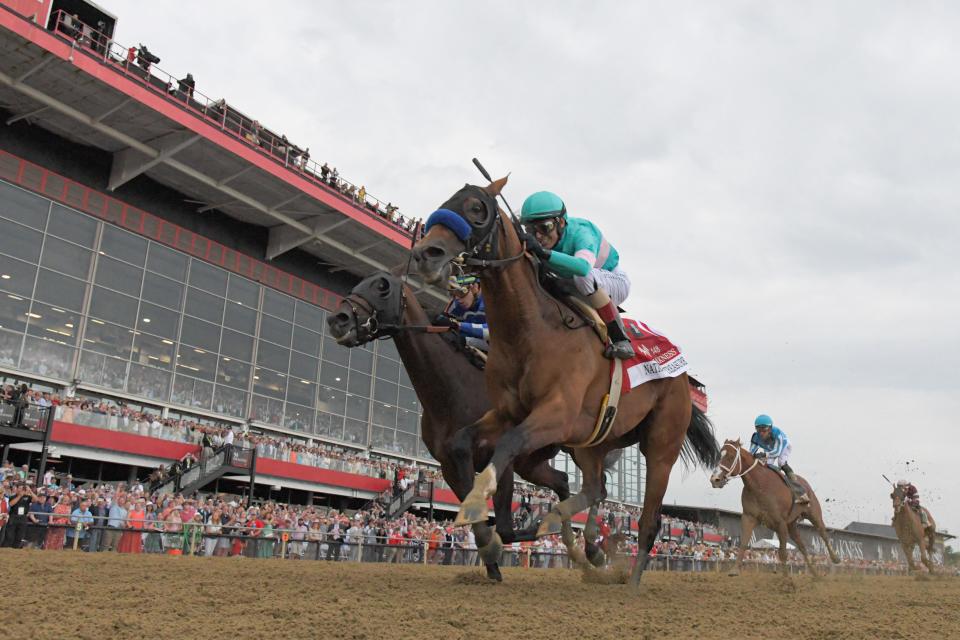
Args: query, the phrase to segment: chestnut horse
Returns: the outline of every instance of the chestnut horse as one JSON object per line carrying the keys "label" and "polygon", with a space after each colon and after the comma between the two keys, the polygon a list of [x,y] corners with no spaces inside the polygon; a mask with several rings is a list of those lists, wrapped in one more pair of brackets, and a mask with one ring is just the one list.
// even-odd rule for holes
{"label": "chestnut horse", "polygon": [[739,478],[743,480],[744,486],[741,497],[742,509],[740,545],[735,570],[729,575],[737,575],[741,571],[744,553],[749,544],[755,526],[760,523],[776,532],[780,541],[779,556],[781,567],[786,570],[788,534],[801,553],[811,574],[818,575],[797,528],[800,520],[805,518],[811,522],[828,550],[832,562],[836,564],[840,561],[827,536],[818,499],[809,484],[804,478],[797,476],[798,481],[806,491],[810,499],[808,504],[797,503],[793,493],[778,473],[744,449],[739,439],[735,441],[727,439],[721,449],[721,459],[717,470],[711,477],[711,484],[716,488],[722,488],[731,479]]}
{"label": "chestnut horse", "polygon": [[[492,453],[489,447],[477,452],[466,473],[456,467],[460,461],[450,454],[449,440],[454,432],[482,416],[491,407],[485,392],[483,371],[469,362],[465,354],[459,353],[453,341],[442,336],[446,328],[431,326],[429,318],[409,287],[396,276],[386,273],[377,273],[361,281],[342,302],[337,313],[328,317],[329,331],[341,346],[356,347],[376,339],[393,338],[401,359],[423,407],[421,436],[431,454],[440,464],[442,474],[458,498],[463,501],[469,490],[462,481],[484,466]],[[484,521],[472,524],[480,554],[490,579],[502,580],[498,565],[503,543],[534,539],[533,531],[515,534],[512,528],[513,473],[510,473],[494,500],[497,533],[492,532]],[[516,461],[514,468],[523,479],[552,490],[563,500],[570,496],[566,473],[554,469],[548,464],[559,448],[553,446]],[[573,535],[571,529],[564,534],[575,562],[581,563],[585,560],[572,547]],[[588,541],[587,554],[592,559],[599,557]]]}
{"label": "chestnut horse", "polygon": [[541,525],[541,535],[556,533],[573,515],[604,500],[603,463],[606,453],[638,443],[646,458],[646,491],[639,527],[640,553],[631,575],[631,584],[638,585],[659,528],[660,510],[671,470],[682,452],[712,469],[718,458],[718,448],[708,419],[692,405],[687,374],[644,383],[623,396],[607,439],[594,446],[583,446],[592,436],[604,396],[610,385],[611,361],[603,357],[601,343],[592,331],[568,329],[558,302],[539,286],[537,275],[525,253],[514,224],[498,207],[495,199],[507,181],[505,177],[484,188],[467,184],[440,207],[450,212],[444,223],[434,224],[412,249],[418,272],[430,284],[446,283],[454,263],[479,273],[485,298],[491,345],[486,368],[486,384],[492,407],[484,416],[460,431],[455,439],[459,456],[470,457],[475,445],[486,443],[492,434],[500,434],[490,463],[472,482],[473,488],[460,507],[458,523],[476,522],[485,519],[487,498],[506,482],[515,459],[558,444],[572,447],[572,455],[583,474],[582,492],[557,504]]}
{"label": "chestnut horse", "polygon": [[892,523],[895,529],[911,571],[918,569],[914,561],[913,555],[914,547],[919,547],[920,560],[930,573],[934,573],[934,567],[930,555],[935,545],[935,523],[930,512],[923,507],[928,519],[928,527],[924,529],[919,514],[906,503],[902,487],[896,486],[890,496],[893,502],[894,514]]}

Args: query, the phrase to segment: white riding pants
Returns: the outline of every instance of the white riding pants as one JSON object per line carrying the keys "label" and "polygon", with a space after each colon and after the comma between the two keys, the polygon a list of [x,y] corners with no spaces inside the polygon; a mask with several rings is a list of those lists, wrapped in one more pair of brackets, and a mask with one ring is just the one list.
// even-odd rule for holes
{"label": "white riding pants", "polygon": [[787,463],[792,452],[792,444],[788,443],[781,452],[780,456],[775,459],[771,458],[767,458],[767,465],[773,467],[781,468]]}
{"label": "white riding pants", "polygon": [[626,272],[618,266],[612,271],[600,269],[593,269],[585,276],[574,276],[573,280],[578,291],[587,297],[598,289],[602,288],[616,305],[622,305],[629,295],[631,284],[630,279]]}

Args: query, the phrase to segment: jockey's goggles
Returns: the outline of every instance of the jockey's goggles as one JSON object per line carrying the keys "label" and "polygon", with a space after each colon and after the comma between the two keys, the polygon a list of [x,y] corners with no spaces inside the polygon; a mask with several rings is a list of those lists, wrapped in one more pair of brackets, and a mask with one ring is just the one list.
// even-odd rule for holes
{"label": "jockey's goggles", "polygon": [[537,234],[545,236],[550,234],[557,226],[557,219],[547,219],[524,224],[525,229],[528,233]]}

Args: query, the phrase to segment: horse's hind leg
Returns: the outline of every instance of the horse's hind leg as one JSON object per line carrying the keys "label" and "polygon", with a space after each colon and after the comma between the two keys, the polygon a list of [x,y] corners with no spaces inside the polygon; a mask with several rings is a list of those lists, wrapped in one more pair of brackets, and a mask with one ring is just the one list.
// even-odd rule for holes
{"label": "horse's hind leg", "polygon": [[[562,502],[570,497],[569,483],[567,474],[551,467],[548,459],[542,459],[538,461],[527,459],[516,461],[514,468],[517,474],[527,481],[539,486],[553,490]],[[537,536],[539,522],[534,522],[528,529],[512,533],[512,520],[508,513],[505,519],[501,514],[501,510],[494,500],[497,511],[497,529],[502,539],[506,541],[504,534],[505,530],[501,522],[502,518],[511,531],[512,541],[521,541],[534,540]],[[512,506],[512,496],[510,496],[511,502],[508,506]]]}
{"label": "horse's hind leg", "polygon": [[788,530],[790,537],[794,542],[804,559],[806,565],[812,576],[817,576],[818,573],[810,557],[805,544],[800,535],[797,526],[797,520],[788,525]]}
{"label": "horse's hind leg", "polygon": [[757,519],[753,516],[743,512],[741,519],[741,534],[735,569],[729,573],[730,576],[735,576],[740,574],[742,570],[742,565],[744,556],[749,544],[753,531],[757,524]]}
{"label": "horse's hind leg", "polygon": [[654,459],[648,458],[644,502],[638,529],[638,548],[637,561],[633,568],[630,579],[630,584],[636,588],[639,584],[649,558],[649,553],[652,548],[660,528],[662,503],[669,479],[670,472],[677,457]]}
{"label": "horse's hind leg", "polygon": [[595,502],[590,508],[588,515],[587,522],[584,529],[584,542],[585,552],[587,557],[593,566],[600,567],[604,565],[606,559],[604,553],[596,543],[599,531],[599,527],[597,523],[598,506]]}
{"label": "horse's hind leg", "polygon": [[827,548],[832,564],[840,564],[840,559],[829,540],[819,507],[818,505],[815,511],[808,510],[805,516],[814,526],[819,536]]}
{"label": "horse's hind leg", "polygon": [[[594,449],[576,449],[573,454],[574,460],[581,469],[583,477],[582,487],[580,492],[554,505],[551,511],[541,522],[537,536],[554,535],[561,532],[562,523],[568,521],[576,514],[597,504],[604,496],[603,483],[603,464],[604,456],[601,452]],[[594,541],[596,537],[595,531],[592,537]],[[587,527],[591,526],[588,520]],[[595,511],[591,511],[595,517]]]}
{"label": "horse's hind leg", "polygon": [[784,576],[789,575],[789,570],[787,565],[788,557],[787,543],[788,539],[788,528],[785,523],[781,523],[776,527],[779,543],[778,555],[780,563],[780,567]]}

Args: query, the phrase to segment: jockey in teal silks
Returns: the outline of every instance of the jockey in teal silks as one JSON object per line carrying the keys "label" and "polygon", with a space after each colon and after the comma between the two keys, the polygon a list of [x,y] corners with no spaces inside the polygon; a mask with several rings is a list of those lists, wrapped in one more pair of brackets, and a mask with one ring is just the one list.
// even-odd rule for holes
{"label": "jockey in teal silks", "polygon": [[526,244],[527,249],[539,257],[547,267],[561,277],[572,278],[577,289],[597,311],[606,325],[611,344],[606,347],[604,355],[609,358],[630,359],[636,355],[625,330],[617,307],[629,296],[630,280],[625,271],[620,268],[618,252],[605,238],[597,226],[586,219],[569,217],[563,200],[553,192],[541,191],[531,195],[523,203],[520,221],[526,231],[521,238]]}
{"label": "jockey in teal silks", "polygon": [[783,471],[795,496],[798,503],[809,503],[809,498],[803,486],[799,483],[795,474],[788,462],[793,448],[785,433],[774,425],[771,417],[762,413],[755,420],[755,432],[751,438],[750,452],[762,462],[775,471]]}

